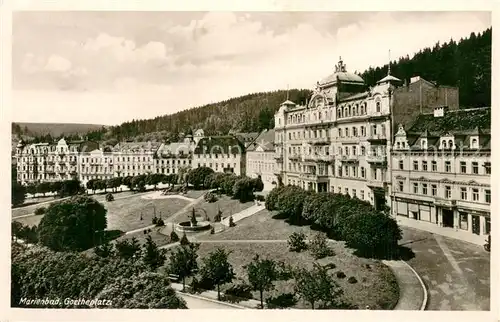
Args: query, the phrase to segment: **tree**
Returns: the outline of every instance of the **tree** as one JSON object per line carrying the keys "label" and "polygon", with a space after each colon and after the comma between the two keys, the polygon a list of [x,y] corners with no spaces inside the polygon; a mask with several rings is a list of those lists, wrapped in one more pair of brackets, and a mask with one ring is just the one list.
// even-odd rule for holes
{"label": "tree", "polygon": [[244,177],[236,181],[233,187],[233,194],[232,194],[234,199],[238,199],[241,202],[245,202],[253,200],[254,196],[253,194],[254,186],[254,181],[248,177]]}
{"label": "tree", "polygon": [[133,177],[129,176],[125,176],[127,177],[123,177],[122,182],[122,184],[127,186],[131,191],[133,187],[132,185],[132,181]]}
{"label": "tree", "polygon": [[187,237],[185,232],[184,231],[183,235],[180,240],[180,245],[189,245],[190,243]]}
{"label": "tree", "polygon": [[23,227],[22,223],[21,223],[17,221],[12,221],[11,224],[11,236],[13,241],[14,241],[14,237],[19,237],[19,235]]}
{"label": "tree", "polygon": [[264,187],[264,184],[260,175],[257,178],[253,179],[254,192],[255,191],[259,192],[263,191]]}
{"label": "tree", "polygon": [[107,193],[105,198],[107,202],[108,201],[109,202],[114,201],[114,197],[112,193]]}
{"label": "tree", "polygon": [[266,197],[265,204],[266,209],[270,211],[277,210],[277,206],[278,198],[282,192],[284,188],[285,187],[275,187],[270,191]]}
{"label": "tree", "polygon": [[41,193],[45,196],[47,192],[49,192],[51,191],[51,187],[50,182],[42,182],[36,185],[37,192],[36,190],[37,193]]}
{"label": "tree", "polygon": [[190,170],[187,175],[187,182],[192,185],[193,185],[195,189],[198,189],[203,186],[204,188],[205,180],[209,175],[214,174],[214,170],[208,167],[198,167],[200,168],[195,168]]}
{"label": "tree", "polygon": [[327,242],[327,239],[324,233],[317,233],[313,238],[310,244],[309,245],[309,249],[315,259],[320,259],[328,256],[332,256],[334,254],[332,249],[330,247]]}
{"label": "tree", "polygon": [[103,205],[92,198],[84,196],[76,196],[64,201],[53,203],[48,207],[46,213],[42,218],[39,225],[38,230],[40,242],[44,245],[56,251],[71,250],[75,250],[79,251],[87,249],[95,245],[97,241],[96,238],[99,233],[106,229],[107,225],[106,215],[107,211]]}
{"label": "tree", "polygon": [[67,180],[63,181],[61,187],[59,191],[59,195],[62,197],[75,195],[82,191],[82,187],[80,181],[76,179],[71,179],[73,180]]}
{"label": "tree", "polygon": [[260,294],[261,308],[263,308],[263,295],[264,291],[271,291],[274,287],[274,283],[278,278],[278,272],[276,264],[273,260],[267,259],[261,259],[257,254],[251,263],[245,266],[246,271],[247,269],[248,280],[254,291],[259,291]]}
{"label": "tree", "polygon": [[293,186],[288,186],[283,189],[279,195],[277,202],[277,209],[280,215],[287,218],[290,223],[295,224],[299,224],[303,222],[302,214],[304,201],[311,192],[305,191],[299,187]]}
{"label": "tree", "polygon": [[146,239],[146,243],[143,246],[143,252],[142,259],[146,266],[148,266],[153,272],[159,267],[163,265],[166,259],[165,251],[163,249],[159,249],[155,242],[153,241],[151,236],[149,234]]}
{"label": "tree", "polygon": [[137,259],[139,256],[141,249],[140,245],[137,239],[138,238],[133,237],[133,238],[129,240],[117,241],[115,244],[115,248],[117,253],[119,257],[126,259]]}
{"label": "tree", "polygon": [[[118,277],[113,283],[106,286],[99,294],[96,298],[107,299],[112,299],[112,308],[143,309],[187,309],[185,301],[177,296],[175,291],[171,287],[168,277],[158,273],[148,272],[144,272],[137,276],[129,277]],[[103,305],[101,307],[110,308]]]}
{"label": "tree", "polygon": [[217,286],[218,300],[220,300],[220,285],[231,282],[235,276],[232,265],[228,261],[228,257],[230,253],[221,248],[217,248],[216,250],[210,253],[207,257],[203,258],[203,265],[200,271],[202,278],[213,282],[213,284]]}
{"label": "tree", "polygon": [[258,127],[259,131],[270,129],[274,127],[274,114],[273,110],[267,107],[261,109],[258,116]]}
{"label": "tree", "polygon": [[199,248],[199,244],[189,244],[177,248],[170,254],[168,268],[168,273],[178,275],[181,280],[182,278],[183,288],[183,292],[185,289],[185,278],[193,275],[195,270],[198,269],[197,258],[198,257],[197,252]]}
{"label": "tree", "polygon": [[24,186],[17,182],[13,181],[12,183],[11,190],[11,198],[12,206],[16,206],[20,205],[25,202],[26,194],[26,189]]}
{"label": "tree", "polygon": [[315,310],[315,304],[321,303],[323,307],[328,308],[336,305],[339,298],[342,293],[342,291],[338,285],[330,275],[328,275],[327,270],[315,262],[314,267],[311,271],[304,269],[299,269],[295,274],[295,292],[307,302],[311,304],[311,308]]}
{"label": "tree", "polygon": [[307,249],[306,238],[305,234],[301,232],[293,232],[289,237],[288,242],[290,251],[299,252],[303,250]]}
{"label": "tree", "polygon": [[95,247],[94,249],[94,253],[98,256],[103,258],[110,257],[114,255],[114,252],[113,245],[108,241],[104,243]]}
{"label": "tree", "polygon": [[240,179],[241,178],[233,174],[228,174],[223,178],[222,187],[222,192],[229,196],[231,196],[233,193],[233,188],[236,182],[236,181]]}
{"label": "tree", "polygon": [[383,257],[391,257],[396,254],[398,247],[398,241],[402,239],[402,232],[397,223],[394,219],[378,211],[373,211],[369,213],[361,213],[351,216],[344,232],[346,242],[349,247],[356,248],[361,254],[370,256]]}

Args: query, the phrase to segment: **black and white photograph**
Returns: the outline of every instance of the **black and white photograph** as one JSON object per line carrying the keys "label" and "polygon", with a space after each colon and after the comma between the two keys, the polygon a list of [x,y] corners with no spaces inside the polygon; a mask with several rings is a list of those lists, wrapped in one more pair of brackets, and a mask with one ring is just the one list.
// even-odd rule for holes
{"label": "black and white photograph", "polygon": [[492,311],[491,297],[492,173],[492,11],[377,11],[285,10],[265,11],[183,10],[21,10],[12,12],[11,69],[11,160],[10,255],[10,308],[25,311],[33,309],[189,309],[264,310]]}

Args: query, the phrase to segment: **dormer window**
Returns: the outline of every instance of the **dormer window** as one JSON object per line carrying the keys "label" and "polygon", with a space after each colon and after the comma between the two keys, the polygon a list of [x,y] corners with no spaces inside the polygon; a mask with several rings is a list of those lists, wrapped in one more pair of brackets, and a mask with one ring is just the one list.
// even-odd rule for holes
{"label": "dormer window", "polygon": [[401,149],[401,143],[399,142],[397,142],[397,149]]}
{"label": "dormer window", "polygon": [[471,138],[471,140],[470,147],[473,148],[478,148],[478,139],[476,138]]}
{"label": "dormer window", "polygon": [[443,140],[442,143],[442,148],[445,149],[447,148],[446,140]]}
{"label": "dormer window", "polygon": [[452,140],[450,140],[448,141],[449,149],[452,149],[454,145]]}
{"label": "dormer window", "polygon": [[426,139],[422,139],[421,142],[421,148],[423,149],[427,149],[427,141]]}
{"label": "dormer window", "polygon": [[381,110],[381,105],[380,100],[377,100],[376,105],[376,112],[380,112]]}

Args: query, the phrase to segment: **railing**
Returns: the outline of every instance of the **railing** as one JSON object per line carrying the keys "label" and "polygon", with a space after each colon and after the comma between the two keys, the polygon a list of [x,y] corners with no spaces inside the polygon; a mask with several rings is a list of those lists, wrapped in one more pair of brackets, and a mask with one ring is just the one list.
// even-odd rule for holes
{"label": "railing", "polygon": [[387,140],[387,136],[384,134],[372,134],[368,136],[367,140],[370,141]]}
{"label": "railing", "polygon": [[367,180],[367,184],[369,187],[384,188],[386,186],[386,182],[382,181],[375,180],[373,179],[369,179],[371,180]]}
{"label": "railing", "polygon": [[331,143],[330,137],[323,137],[319,138],[313,138],[307,139],[308,144],[314,145],[329,144]]}
{"label": "railing", "polygon": [[434,202],[435,205],[439,206],[452,207],[456,206],[456,200],[450,199],[441,198],[439,197],[435,197]]}
{"label": "railing", "polygon": [[387,159],[385,155],[367,155],[366,157],[366,161],[370,163],[386,163],[387,161]]}
{"label": "railing", "polygon": [[344,162],[359,162],[358,156],[350,155],[342,155],[340,158],[341,161]]}

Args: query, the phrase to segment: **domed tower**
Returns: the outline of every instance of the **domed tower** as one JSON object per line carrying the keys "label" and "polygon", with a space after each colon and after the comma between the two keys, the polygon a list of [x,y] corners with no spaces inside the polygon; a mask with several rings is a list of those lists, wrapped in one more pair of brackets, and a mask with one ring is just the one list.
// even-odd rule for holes
{"label": "domed tower", "polygon": [[342,59],[340,56],[339,61],[335,67],[335,72],[324,78],[317,83],[317,92],[322,92],[334,101],[349,96],[366,91],[367,87],[363,79],[359,75],[348,72]]}

